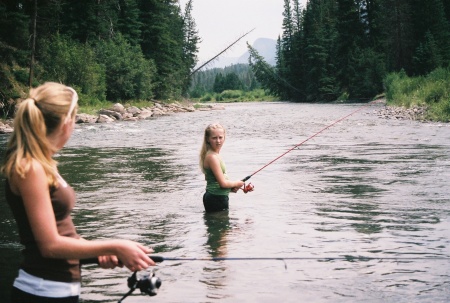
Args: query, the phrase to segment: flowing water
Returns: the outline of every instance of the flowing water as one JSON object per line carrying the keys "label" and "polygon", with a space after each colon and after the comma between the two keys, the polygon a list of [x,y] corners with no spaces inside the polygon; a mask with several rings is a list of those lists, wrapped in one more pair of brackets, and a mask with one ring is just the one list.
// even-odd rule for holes
{"label": "flowing water", "polygon": [[[375,113],[382,105],[376,104],[361,110],[317,135],[257,173],[249,180],[255,187],[254,192],[230,194],[230,211],[204,215],[202,200],[205,183],[198,167],[198,154],[206,124],[219,121],[227,128],[227,140],[221,152],[231,179],[242,179],[332,123],[360,108],[360,104],[239,103],[226,105],[226,110],[183,113],[137,122],[118,122],[110,124],[77,125],[72,138],[58,156],[61,173],[76,190],[78,201],[73,215],[79,234],[88,239],[118,237],[140,241],[154,248],[156,254],[166,257],[203,258],[273,258],[273,260],[165,261],[153,269],[163,283],[156,297],[142,296],[137,290],[123,302],[432,302],[449,302],[450,296],[450,124],[379,119]],[[102,270],[93,265],[83,266],[83,284],[81,302],[116,302],[128,291],[127,278],[131,275],[126,269]],[[17,273],[20,247],[14,221],[5,203],[1,187],[0,240],[0,296],[6,300],[11,282]]]}

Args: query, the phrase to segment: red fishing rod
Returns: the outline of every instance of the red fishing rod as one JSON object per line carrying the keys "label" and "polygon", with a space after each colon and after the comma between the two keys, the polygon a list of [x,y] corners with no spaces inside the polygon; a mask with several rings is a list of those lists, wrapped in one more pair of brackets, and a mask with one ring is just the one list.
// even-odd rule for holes
{"label": "red fishing rod", "polygon": [[[354,114],[371,105],[376,101],[372,101],[366,104],[367,105],[362,106],[349,114],[333,122],[314,134],[288,150],[265,165],[251,174],[244,178],[242,181],[246,181],[259,172],[265,168],[281,158],[293,150],[297,148],[311,139],[317,136],[321,133],[338,123],[346,119]],[[254,190],[254,186],[250,183],[246,185],[244,182],[244,186],[241,189],[246,193]]]}

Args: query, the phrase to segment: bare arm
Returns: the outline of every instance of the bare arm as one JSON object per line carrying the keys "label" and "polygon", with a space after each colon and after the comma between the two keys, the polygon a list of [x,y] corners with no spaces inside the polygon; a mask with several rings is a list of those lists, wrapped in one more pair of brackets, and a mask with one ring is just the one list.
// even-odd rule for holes
{"label": "bare arm", "polygon": [[12,184],[14,188],[21,196],[23,200],[29,222],[41,253],[45,257],[50,258],[73,259],[83,259],[106,255],[115,255],[129,270],[140,270],[146,268],[150,265],[154,265],[154,262],[146,255],[153,251],[133,241],[123,240],[90,241],[60,236],[58,233],[48,188],[47,178],[42,167],[37,161],[33,161],[32,166],[23,179],[18,176],[13,177]]}
{"label": "bare arm", "polygon": [[224,175],[221,168],[219,156],[216,154],[210,153],[206,155],[205,159],[205,163],[204,163],[206,168],[210,168],[219,184],[221,188],[238,188],[242,186],[243,186],[244,182],[240,180],[234,181],[227,180]]}

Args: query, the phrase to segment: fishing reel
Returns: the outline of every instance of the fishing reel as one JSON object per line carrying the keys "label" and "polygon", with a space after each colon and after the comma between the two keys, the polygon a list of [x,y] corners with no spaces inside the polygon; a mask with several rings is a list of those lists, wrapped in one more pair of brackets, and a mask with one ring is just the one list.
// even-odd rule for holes
{"label": "fishing reel", "polygon": [[244,182],[244,185],[242,189],[244,193],[247,193],[253,191],[254,187],[255,186],[251,183],[247,184],[247,186]]}
{"label": "fishing reel", "polygon": [[150,296],[155,296],[162,283],[162,281],[157,277],[156,277],[154,272],[144,274],[138,280],[137,276],[137,272],[134,272],[127,280],[128,287],[130,288],[129,292],[123,296],[121,300],[117,301],[120,303],[135,290],[138,289],[141,291],[141,294],[146,294]]}

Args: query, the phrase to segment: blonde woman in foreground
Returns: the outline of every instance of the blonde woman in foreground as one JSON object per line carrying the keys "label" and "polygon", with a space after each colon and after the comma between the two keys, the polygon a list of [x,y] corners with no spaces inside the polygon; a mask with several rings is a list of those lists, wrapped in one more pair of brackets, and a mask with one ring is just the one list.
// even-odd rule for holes
{"label": "blonde woman in foreground", "polygon": [[19,230],[20,241],[24,246],[22,253],[23,257],[18,276],[14,282],[12,292],[12,302],[78,302],[79,298],[81,281],[80,259],[97,257],[101,268],[112,268],[123,265],[132,271],[142,270],[155,263],[147,255],[153,250],[135,242],[126,240],[113,240],[91,241],[82,239],[77,233],[71,217],[71,212],[75,204],[75,192],[59,174],[53,155],[65,145],[74,130],[78,96],[74,89],[61,84],[49,82],[31,90],[29,97],[20,104],[14,120],[14,131],[9,140],[4,162],[1,169],[6,178],[5,190],[6,200],[12,211]]}

